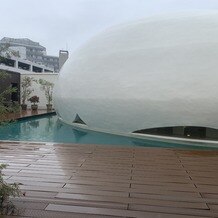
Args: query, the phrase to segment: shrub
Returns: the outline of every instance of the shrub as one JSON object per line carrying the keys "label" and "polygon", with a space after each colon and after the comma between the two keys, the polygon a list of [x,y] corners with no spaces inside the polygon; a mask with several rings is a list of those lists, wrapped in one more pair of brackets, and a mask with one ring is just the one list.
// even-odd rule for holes
{"label": "shrub", "polygon": [[8,166],[4,164],[0,164],[0,214],[11,214],[15,213],[16,209],[14,205],[10,200],[10,197],[18,197],[22,195],[22,193],[19,188],[19,184],[17,183],[9,184],[4,181],[3,176],[2,170],[6,168]]}

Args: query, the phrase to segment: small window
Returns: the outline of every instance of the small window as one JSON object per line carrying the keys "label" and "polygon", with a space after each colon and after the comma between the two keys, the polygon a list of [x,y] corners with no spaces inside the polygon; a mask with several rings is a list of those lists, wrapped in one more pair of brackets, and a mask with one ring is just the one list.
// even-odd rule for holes
{"label": "small window", "polygon": [[74,123],[76,123],[86,125],[86,123],[82,120],[78,114],[76,114],[76,116],[73,122]]}

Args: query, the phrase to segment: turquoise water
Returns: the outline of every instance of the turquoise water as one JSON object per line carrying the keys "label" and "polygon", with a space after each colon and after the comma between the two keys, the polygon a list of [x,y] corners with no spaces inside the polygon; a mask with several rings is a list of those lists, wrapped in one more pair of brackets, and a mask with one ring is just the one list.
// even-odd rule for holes
{"label": "turquoise water", "polygon": [[25,141],[48,142],[74,143],[85,144],[93,144],[129,146],[157,147],[170,147],[196,149],[208,149],[208,148],[196,145],[188,145],[173,143],[160,142],[156,141],[141,139],[136,139],[128,137],[120,136],[109,134],[96,132],[92,131],[80,130],[75,129],[71,126],[64,123],[58,120],[57,116],[50,115],[36,118],[29,118],[21,120],[5,125],[0,126],[0,140]]}

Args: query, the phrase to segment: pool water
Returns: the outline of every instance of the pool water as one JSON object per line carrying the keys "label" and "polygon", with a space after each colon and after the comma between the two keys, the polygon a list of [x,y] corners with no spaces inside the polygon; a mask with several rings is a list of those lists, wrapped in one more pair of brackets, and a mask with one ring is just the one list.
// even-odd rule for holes
{"label": "pool water", "polygon": [[185,144],[170,143],[150,140],[142,139],[131,138],[131,137],[120,136],[92,131],[75,129],[75,128],[60,121],[56,115],[49,115],[45,116],[28,118],[20,120],[0,126],[0,140],[23,141],[46,142],[71,143],[88,144],[92,144],[129,146],[159,147],[178,148],[201,149],[207,149],[210,147],[203,147],[199,145]]}

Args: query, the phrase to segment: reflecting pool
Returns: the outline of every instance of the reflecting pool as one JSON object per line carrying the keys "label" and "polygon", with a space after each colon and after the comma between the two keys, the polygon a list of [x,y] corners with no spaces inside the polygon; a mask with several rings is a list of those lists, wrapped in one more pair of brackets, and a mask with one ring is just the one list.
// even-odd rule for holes
{"label": "reflecting pool", "polygon": [[197,144],[181,144],[170,142],[171,143],[158,141],[144,139],[140,139],[98,132],[85,130],[80,130],[76,129],[71,126],[66,124],[59,120],[56,115],[47,115],[47,116],[28,118],[10,123],[5,125],[0,126],[0,140],[24,141],[45,142],[71,143],[88,144],[95,144],[121,146],[133,146],[156,147],[178,148],[201,149],[207,149],[210,147],[203,147]]}

